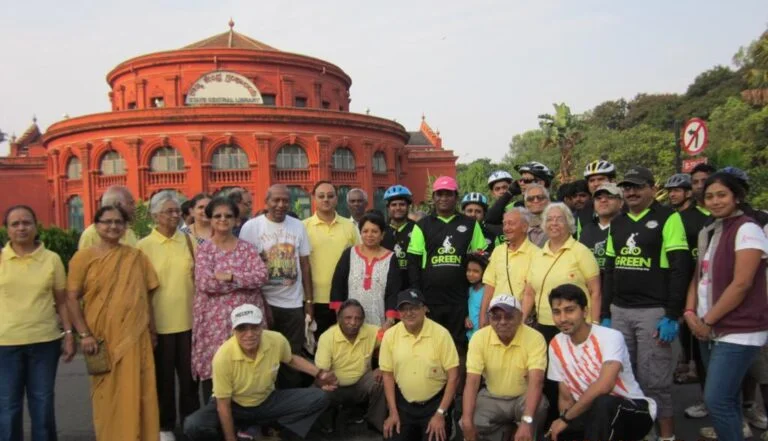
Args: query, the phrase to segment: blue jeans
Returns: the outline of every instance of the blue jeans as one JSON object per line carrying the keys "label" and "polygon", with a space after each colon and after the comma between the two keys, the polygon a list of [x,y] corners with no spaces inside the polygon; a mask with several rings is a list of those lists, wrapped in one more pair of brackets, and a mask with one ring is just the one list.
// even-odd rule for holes
{"label": "blue jeans", "polygon": [[54,386],[61,348],[61,340],[55,340],[50,342],[10,346],[0,346],[0,441],[16,441],[23,440],[22,418],[24,394],[26,394],[31,422],[32,441],[57,441],[54,411]]}
{"label": "blue jeans", "polygon": [[704,400],[710,416],[719,441],[743,441],[740,398],[742,382],[750,366],[760,351],[760,346],[749,346],[723,342],[699,342],[707,374],[704,391]]}

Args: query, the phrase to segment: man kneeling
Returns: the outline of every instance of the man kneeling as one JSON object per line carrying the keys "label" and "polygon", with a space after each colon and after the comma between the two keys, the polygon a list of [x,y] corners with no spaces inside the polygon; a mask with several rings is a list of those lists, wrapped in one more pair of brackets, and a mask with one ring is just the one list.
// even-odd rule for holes
{"label": "man kneeling", "polygon": [[315,357],[315,365],[323,370],[333,371],[338,381],[339,388],[327,393],[332,406],[340,406],[353,407],[367,403],[367,412],[365,418],[376,430],[381,431],[386,413],[386,402],[383,394],[382,375],[380,369],[372,370],[372,361],[374,352],[378,345],[377,334],[379,330],[376,326],[364,323],[365,313],[362,305],[356,299],[348,299],[342,303],[337,314],[337,324],[331,327],[320,336]]}
{"label": "man kneeling", "polygon": [[640,440],[651,430],[656,413],[656,402],[645,396],[634,377],[627,347],[622,334],[618,331],[589,323],[586,296],[582,289],[575,285],[567,284],[556,287],[548,296],[555,324],[561,332],[550,342],[548,378],[559,383],[559,403],[560,417],[553,422],[549,432],[553,441],[588,439],[594,441],[623,440],[627,441]]}
{"label": "man kneeling", "polygon": [[[336,380],[333,374],[317,368],[311,362],[292,354],[288,341],[281,334],[264,329],[262,312],[257,306],[246,304],[234,309],[231,315],[234,336],[225,342],[215,354],[212,367],[213,397],[206,406],[189,416],[184,423],[184,432],[191,441],[220,440],[223,434],[224,441],[236,441],[236,426],[240,428],[276,422],[300,438],[304,438],[317,418],[329,404],[326,395],[322,390],[314,388],[275,390],[274,385],[280,363],[284,363],[293,368],[313,376],[329,388],[333,388]],[[291,439],[282,434],[281,439]]]}
{"label": "man kneeling", "polygon": [[[546,342],[540,333],[522,323],[521,305],[515,297],[502,294],[491,301],[487,314],[490,324],[476,332],[470,341],[467,357],[467,376],[463,396],[463,414],[461,422],[465,441],[495,441],[508,440],[514,426],[516,426],[514,441],[529,441],[534,439],[535,432],[543,426],[547,408],[546,398],[541,397],[546,363]],[[486,387],[479,391],[481,376],[485,378]]]}

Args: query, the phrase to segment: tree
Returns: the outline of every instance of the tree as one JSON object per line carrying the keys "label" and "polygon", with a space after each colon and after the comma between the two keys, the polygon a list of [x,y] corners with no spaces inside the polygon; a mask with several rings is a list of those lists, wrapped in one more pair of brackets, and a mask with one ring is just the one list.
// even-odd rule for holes
{"label": "tree", "polygon": [[585,118],[585,122],[590,125],[603,128],[617,130],[623,127],[628,111],[628,103],[622,98],[621,99],[605,101],[597,106],[591,111],[586,113]]}
{"label": "tree", "polygon": [[146,236],[151,232],[154,225],[149,210],[149,205],[147,201],[139,200],[136,205],[134,216],[131,223],[131,227],[138,238],[142,238]]}
{"label": "tree", "polygon": [[673,130],[675,119],[675,113],[680,104],[681,97],[676,94],[639,94],[632,100],[628,104],[627,116],[625,120],[624,128],[631,128],[642,124],[646,124],[652,127],[663,130]]}
{"label": "tree", "polygon": [[744,99],[754,105],[760,106],[768,104],[768,31],[766,31],[756,40],[752,42],[746,47],[741,47],[733,58],[733,62],[742,69],[744,78],[747,84],[748,89],[741,92]]}
{"label": "tree", "polygon": [[482,158],[474,161],[468,164],[457,164],[457,179],[460,192],[464,194],[471,192],[475,192],[486,193],[488,190],[487,181],[490,174],[494,171],[507,168],[501,165],[493,163],[489,158]]}
{"label": "tree", "polygon": [[560,155],[559,183],[566,183],[571,182],[572,178],[571,176],[573,164],[572,159],[573,150],[582,137],[577,119],[571,112],[570,108],[564,103],[553,104],[555,111],[554,115],[546,114],[539,115],[539,125],[544,133],[543,148],[548,148],[555,147],[559,148]]}

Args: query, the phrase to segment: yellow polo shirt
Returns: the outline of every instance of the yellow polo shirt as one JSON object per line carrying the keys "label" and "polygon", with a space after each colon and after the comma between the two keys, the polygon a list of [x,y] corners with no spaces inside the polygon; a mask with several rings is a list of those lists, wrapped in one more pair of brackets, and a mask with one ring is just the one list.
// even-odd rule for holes
{"label": "yellow polo shirt", "polygon": [[586,285],[587,281],[599,275],[599,267],[593,253],[584,245],[577,241],[573,237],[569,238],[557,253],[553,254],[549,247],[549,241],[534,255],[528,277],[528,281],[534,290],[535,310],[538,315],[538,322],[545,325],[554,325],[548,297],[552,289],[563,284],[573,284],[578,286],[587,294],[588,306],[591,302],[590,295]]}
{"label": "yellow polo shirt", "polygon": [[307,231],[311,248],[310,259],[313,287],[313,293],[314,303],[328,304],[330,300],[330,294],[332,278],[337,264],[344,250],[360,243],[359,233],[351,220],[337,214],[330,224],[322,221],[316,214],[302,221]]}
{"label": "yellow polo shirt", "polygon": [[396,383],[407,402],[420,402],[428,400],[441,391],[447,382],[447,371],[459,365],[458,353],[450,333],[444,328],[426,317],[421,332],[416,336],[409,333],[402,322],[387,330],[384,335],[381,345],[379,356],[379,366],[382,371],[393,373]]}
{"label": "yellow polo shirt", "polygon": [[368,324],[363,324],[355,341],[351,343],[343,334],[339,325],[334,325],[322,334],[319,339],[315,355],[315,364],[318,368],[333,371],[337,378],[340,386],[348,386],[357,383],[361,377],[371,370],[371,361],[377,342],[378,327]]}
{"label": "yellow polo shirt", "polygon": [[[494,248],[489,263],[483,276],[483,283],[490,286],[494,287],[494,297],[505,294],[514,295],[518,300],[522,301],[523,294],[527,276],[531,266],[531,262],[535,252],[541,250],[527,238],[516,251],[510,252],[506,242]],[[514,292],[510,292],[510,285],[513,291]]]}
{"label": "yellow polo shirt", "polygon": [[184,233],[177,230],[173,236],[168,238],[154,229],[149,235],[138,242],[137,247],[148,257],[158,276],[159,286],[152,294],[152,300],[157,332],[161,334],[169,334],[188,331],[192,328],[192,308],[195,291],[194,280],[194,261],[192,253],[197,245],[197,240],[191,239],[193,251],[191,252]]}
{"label": "yellow polo shirt", "polygon": [[219,348],[214,356],[212,366],[213,396],[217,398],[230,398],[239,405],[245,407],[256,407],[265,401],[273,391],[280,363],[289,363],[292,357],[289,342],[279,332],[263,330],[260,343],[255,360],[244,355],[235,336],[231,337]]}
{"label": "yellow polo shirt", "polygon": [[[78,250],[80,250],[97,245],[102,241],[96,230],[95,224],[90,224],[81,234],[78,244]],[[128,245],[134,247],[136,247],[138,240],[130,225],[128,225],[124,234],[120,241],[121,244]]]}
{"label": "yellow polo shirt", "polygon": [[18,256],[9,243],[2,250],[0,258],[0,345],[21,345],[53,341],[61,337],[57,319],[54,290],[66,290],[66,276],[64,266],[59,256],[55,253],[46,249],[42,244],[33,252],[24,256]]}
{"label": "yellow polo shirt", "polygon": [[528,379],[527,375],[530,370],[545,370],[547,363],[547,346],[543,337],[539,332],[521,323],[509,345],[504,345],[491,326],[487,326],[477,331],[470,340],[466,364],[468,373],[481,375],[485,378],[488,391],[493,395],[507,397],[518,397],[524,395],[527,389]]}

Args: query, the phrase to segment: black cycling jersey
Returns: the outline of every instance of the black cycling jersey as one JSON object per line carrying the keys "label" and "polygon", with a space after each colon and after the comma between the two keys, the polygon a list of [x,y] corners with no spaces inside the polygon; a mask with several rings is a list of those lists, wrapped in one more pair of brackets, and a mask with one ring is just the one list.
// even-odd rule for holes
{"label": "black cycling jersey", "polygon": [[598,263],[601,273],[604,271],[606,258],[606,247],[611,225],[607,225],[604,229],[597,221],[591,221],[583,225],[579,239],[579,241],[592,251]]}
{"label": "black cycling jersey", "polygon": [[693,263],[695,264],[698,254],[698,237],[699,233],[712,219],[708,211],[703,209],[694,203],[692,203],[689,207],[679,212],[681,216],[685,230],[687,240],[691,254]]}
{"label": "black cycling jersey", "polygon": [[401,281],[401,291],[409,287],[407,251],[413,229],[416,224],[413,221],[409,220],[404,224],[398,228],[391,225],[387,226],[381,245],[385,248],[391,250],[395,253],[400,271]]}

